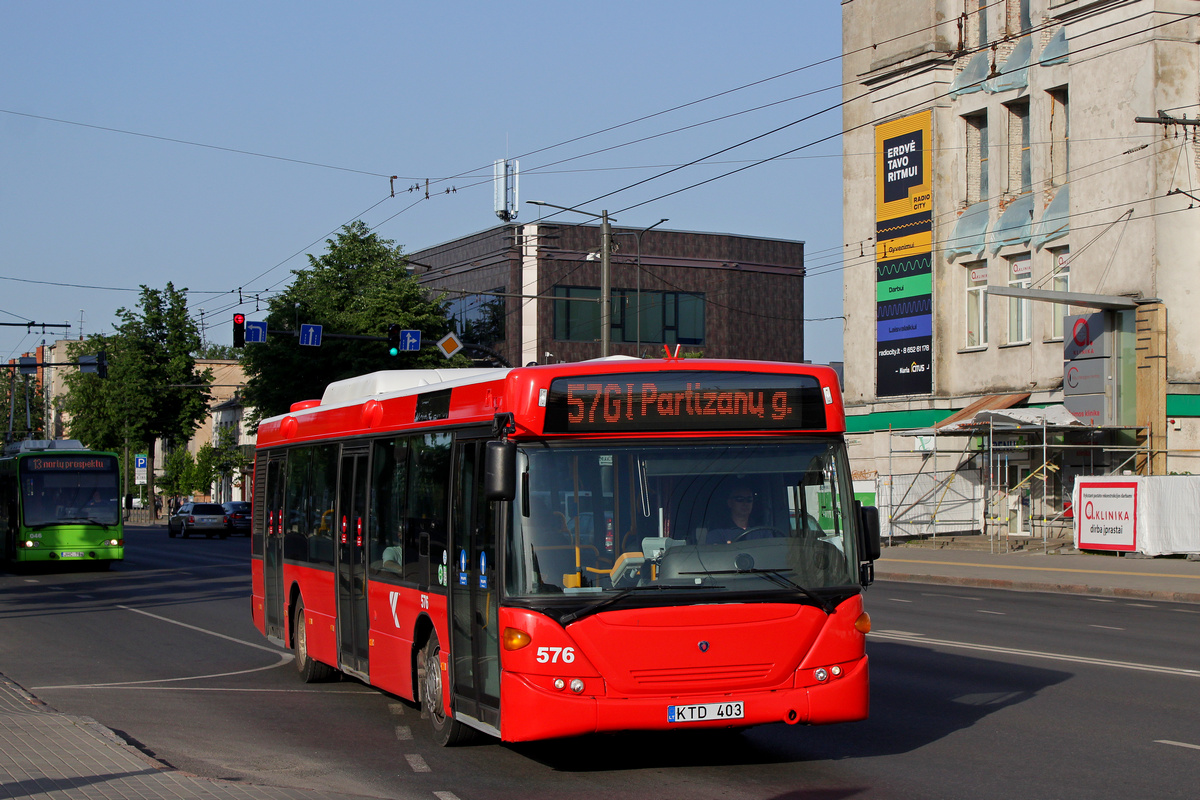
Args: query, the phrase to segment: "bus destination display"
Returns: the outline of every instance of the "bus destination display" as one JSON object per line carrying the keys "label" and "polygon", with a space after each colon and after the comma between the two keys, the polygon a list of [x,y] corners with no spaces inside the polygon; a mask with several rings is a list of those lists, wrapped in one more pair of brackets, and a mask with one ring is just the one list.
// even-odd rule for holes
{"label": "bus destination display", "polygon": [[810,430],[826,428],[826,420],[821,389],[817,378],[805,375],[711,372],[613,374],[553,379],[547,396],[545,429],[547,433],[629,432],[719,430],[745,431],[760,430]]}
{"label": "bus destination display", "polygon": [[111,457],[81,455],[30,456],[23,460],[23,469],[28,472],[61,471],[91,471],[95,470],[106,471],[116,470],[115,460]]}

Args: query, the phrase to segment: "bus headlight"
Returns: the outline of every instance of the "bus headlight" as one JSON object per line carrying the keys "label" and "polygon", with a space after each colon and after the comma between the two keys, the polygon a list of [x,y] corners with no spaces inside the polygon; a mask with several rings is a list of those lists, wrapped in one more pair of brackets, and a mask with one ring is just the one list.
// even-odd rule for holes
{"label": "bus headlight", "polygon": [[38,546],[38,542],[32,540],[28,540],[23,544],[27,548],[34,548]]}

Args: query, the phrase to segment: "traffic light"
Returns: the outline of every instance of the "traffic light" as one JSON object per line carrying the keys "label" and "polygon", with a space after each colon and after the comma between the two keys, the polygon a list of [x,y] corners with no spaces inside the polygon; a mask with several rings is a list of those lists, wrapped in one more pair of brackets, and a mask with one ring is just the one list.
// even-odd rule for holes
{"label": "traffic light", "polygon": [[245,315],[240,313],[233,314],[233,347],[245,347]]}
{"label": "traffic light", "polygon": [[106,379],[108,375],[108,371],[107,356],[105,351],[102,350],[97,353],[96,362],[97,374],[102,379]]}
{"label": "traffic light", "polygon": [[388,325],[387,335],[389,354],[395,357],[400,351],[401,325],[394,323]]}

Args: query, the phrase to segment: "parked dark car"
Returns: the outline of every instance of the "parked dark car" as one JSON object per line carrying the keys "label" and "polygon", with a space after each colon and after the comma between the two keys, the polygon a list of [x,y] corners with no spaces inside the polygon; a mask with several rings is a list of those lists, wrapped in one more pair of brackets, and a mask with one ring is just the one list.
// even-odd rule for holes
{"label": "parked dark car", "polygon": [[227,517],[222,506],[215,503],[184,503],[168,520],[168,536],[173,537],[180,533],[185,539],[192,533],[202,533],[208,538],[215,536],[226,539],[229,535]]}
{"label": "parked dark car", "polygon": [[227,527],[230,533],[237,533],[249,536],[251,529],[251,503],[243,501],[227,501],[222,506],[228,520]]}

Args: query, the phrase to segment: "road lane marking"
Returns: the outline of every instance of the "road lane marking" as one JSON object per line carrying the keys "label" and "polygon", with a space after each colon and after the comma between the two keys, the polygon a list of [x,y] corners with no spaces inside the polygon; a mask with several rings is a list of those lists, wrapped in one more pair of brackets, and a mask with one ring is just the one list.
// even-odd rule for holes
{"label": "road lane marking", "polygon": [[1122,631],[1126,628],[1121,627],[1101,625],[1097,624],[1090,624],[1089,627],[1102,629],[1107,630]]}
{"label": "road lane marking", "polygon": [[188,629],[267,652],[277,656],[279,660],[267,666],[229,672],[181,677],[118,682],[32,687],[38,689],[82,689],[131,687],[236,676],[271,670],[290,662],[294,659],[293,654],[271,647],[250,642],[139,609],[119,604],[115,607]]}
{"label": "road lane marking", "polygon": [[433,791],[434,797],[438,800],[461,800],[454,793],[447,791]]}
{"label": "road lane marking", "polygon": [[979,613],[997,615],[1007,615],[1007,612],[1001,612],[983,609],[977,609],[978,614]]}
{"label": "road lane marking", "polygon": [[940,565],[986,568],[987,569],[1056,572],[1083,574],[1117,575],[1147,577],[1182,578],[1200,581],[1200,575],[1100,570],[1095,570],[1071,568],[984,564],[969,562],[932,561],[912,559],[889,558],[876,562],[876,568],[885,567],[888,562],[909,563],[935,566]]}
{"label": "road lane marking", "polygon": [[886,598],[890,601],[895,602],[906,603],[910,603],[915,602],[907,599],[893,598]]}
{"label": "road lane marking", "polygon": [[871,631],[869,637],[901,642],[917,643],[925,645],[939,645],[945,647],[1074,663],[1150,672],[1180,676],[1200,678],[1200,669],[1177,668],[1080,656],[969,643],[950,640],[931,639],[923,636],[898,632]]}
{"label": "road lane marking", "polygon": [[88,689],[138,687],[147,685],[238,676],[263,671],[273,670],[291,661],[294,657],[289,653],[281,653],[279,661],[266,666],[222,673],[181,677],[118,682],[29,687],[40,690],[53,689]]}
{"label": "road lane marking", "polygon": [[403,704],[399,703],[389,703],[388,706],[389,711],[392,715],[401,716],[405,714],[405,708]]}
{"label": "road lane marking", "polygon": [[395,731],[396,739],[400,741],[413,741],[413,734],[410,727],[405,725],[406,726],[396,726]]}
{"label": "road lane marking", "polygon": [[278,655],[282,652],[277,648],[250,642],[176,620],[139,609],[119,604],[116,607],[172,624],[257,649]]}
{"label": "road lane marking", "polygon": [[431,769],[421,755],[417,754],[406,754],[404,757],[414,772],[422,773],[431,772]]}
{"label": "road lane marking", "polygon": [[1196,744],[1166,740],[1155,740],[1155,743],[1157,743],[1192,749],[1200,750],[1200,744]]}

